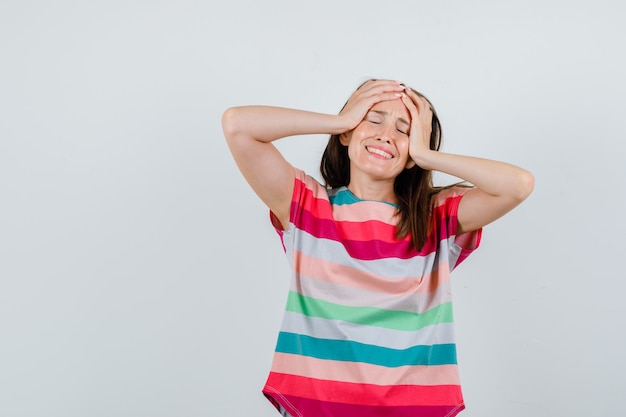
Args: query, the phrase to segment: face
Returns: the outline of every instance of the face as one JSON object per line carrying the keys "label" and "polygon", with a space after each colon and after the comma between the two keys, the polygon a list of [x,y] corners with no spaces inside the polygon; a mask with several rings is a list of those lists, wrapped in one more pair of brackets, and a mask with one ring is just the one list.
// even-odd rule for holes
{"label": "face", "polygon": [[369,111],[361,123],[353,130],[342,135],[341,140],[342,144],[348,146],[348,154],[350,159],[351,173],[356,169],[376,180],[393,179],[404,169],[412,167],[414,163],[409,157],[409,139],[410,115],[407,109],[400,99],[376,103]]}

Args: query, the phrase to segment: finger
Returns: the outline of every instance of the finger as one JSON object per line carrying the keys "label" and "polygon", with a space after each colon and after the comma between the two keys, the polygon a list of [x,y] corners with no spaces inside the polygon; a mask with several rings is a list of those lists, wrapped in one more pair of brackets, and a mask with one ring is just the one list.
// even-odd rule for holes
{"label": "finger", "polygon": [[406,91],[411,98],[411,99],[415,104],[418,110],[418,114],[425,114],[432,113],[432,110],[430,104],[427,99],[417,93],[411,89],[407,87]]}
{"label": "finger", "polygon": [[349,101],[355,104],[358,102],[360,102],[368,107],[368,108],[379,102],[392,100],[397,99],[401,97],[401,89],[394,89],[390,91],[387,89],[377,88],[367,91],[359,92],[355,92]]}
{"label": "finger", "polygon": [[401,97],[401,91],[405,88],[399,83],[394,81],[384,80],[382,81],[373,81],[366,84],[354,92],[341,110],[342,114],[351,114],[360,120],[366,114],[368,110],[377,103],[397,99]]}
{"label": "finger", "polygon": [[398,92],[380,92],[380,93],[369,95],[371,96],[361,97],[354,101],[354,105],[362,105],[365,109],[365,110],[369,109],[376,104],[381,102],[395,100],[401,98],[402,93]]}
{"label": "finger", "polygon": [[359,89],[372,87],[375,86],[393,86],[391,87],[402,86],[403,89],[404,88],[403,84],[399,81],[395,80],[390,80],[381,79],[377,80],[370,80],[364,83]]}
{"label": "finger", "polygon": [[431,134],[430,123],[427,116],[424,115],[424,111],[420,112],[414,98],[419,98],[419,96],[411,98],[407,93],[403,93],[402,100],[405,106],[409,112],[411,117],[411,138],[417,142],[411,142],[419,145],[424,144],[422,145],[429,149],[430,138]]}
{"label": "finger", "polygon": [[416,93],[411,89],[406,87],[405,92],[405,93],[410,99],[413,102],[419,113],[422,108],[424,107],[424,103],[423,98]]}
{"label": "finger", "polygon": [[408,94],[404,93],[401,96],[402,100],[410,115],[412,120],[417,120],[419,116],[419,110],[415,104],[415,103],[412,98],[409,97]]}
{"label": "finger", "polygon": [[358,89],[355,93],[359,93],[363,95],[368,96],[374,95],[386,92],[400,92],[404,90],[404,86],[398,81],[390,80],[373,80],[369,81]]}

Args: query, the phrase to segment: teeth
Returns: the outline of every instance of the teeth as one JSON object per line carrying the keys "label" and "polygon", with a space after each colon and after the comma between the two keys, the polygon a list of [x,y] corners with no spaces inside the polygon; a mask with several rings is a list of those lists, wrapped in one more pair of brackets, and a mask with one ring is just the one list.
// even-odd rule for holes
{"label": "teeth", "polygon": [[386,152],[376,148],[368,147],[366,148],[368,152],[381,156],[385,158],[390,159],[393,157],[392,155]]}

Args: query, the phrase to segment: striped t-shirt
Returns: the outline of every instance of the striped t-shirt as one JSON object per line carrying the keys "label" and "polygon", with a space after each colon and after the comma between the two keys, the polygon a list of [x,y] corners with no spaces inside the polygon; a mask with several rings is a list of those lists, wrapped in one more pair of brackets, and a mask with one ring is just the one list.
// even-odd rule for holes
{"label": "striped t-shirt", "polygon": [[329,190],[297,169],[290,212],[290,223],[285,231],[272,215],[292,270],[290,289],[270,373],[263,392],[284,416],[299,417],[453,417],[464,408],[458,372],[453,324],[450,272],[480,245],[481,229],[456,236],[458,204],[467,188],[452,188],[439,192],[434,198],[431,219],[431,231],[422,251],[416,251],[409,238],[396,239],[396,206],[385,202],[360,200],[345,187]]}

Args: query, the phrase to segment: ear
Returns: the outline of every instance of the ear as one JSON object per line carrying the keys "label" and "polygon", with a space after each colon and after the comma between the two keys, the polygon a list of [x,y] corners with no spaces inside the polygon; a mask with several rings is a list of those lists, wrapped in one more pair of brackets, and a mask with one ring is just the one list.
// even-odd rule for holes
{"label": "ear", "polygon": [[347,146],[349,145],[351,139],[352,131],[348,131],[340,134],[339,138],[342,145]]}

